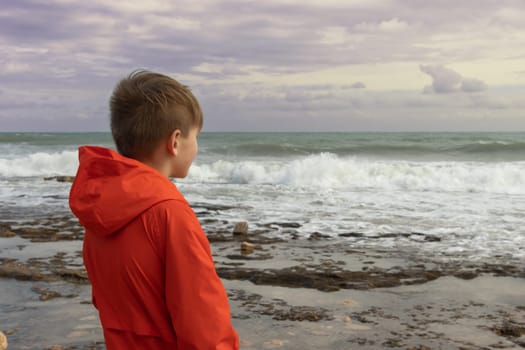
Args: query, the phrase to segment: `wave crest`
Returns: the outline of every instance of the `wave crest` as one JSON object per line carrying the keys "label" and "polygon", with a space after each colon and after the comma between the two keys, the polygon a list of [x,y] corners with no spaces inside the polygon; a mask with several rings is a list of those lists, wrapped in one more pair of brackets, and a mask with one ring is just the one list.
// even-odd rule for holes
{"label": "wave crest", "polygon": [[361,190],[368,189],[436,191],[484,192],[514,194],[525,194],[525,162],[499,163],[465,162],[421,162],[374,160],[359,158],[342,158],[330,153],[322,153],[287,162],[269,161],[244,161],[234,162],[221,160],[208,164],[196,164],[190,169],[189,180],[201,182],[217,182],[237,184],[268,184],[307,187]]}
{"label": "wave crest", "polygon": [[39,152],[12,159],[0,159],[0,176],[7,177],[24,177],[37,176],[60,175],[70,175],[75,174],[78,166],[78,157],[76,151],[63,151],[61,152],[51,153]]}

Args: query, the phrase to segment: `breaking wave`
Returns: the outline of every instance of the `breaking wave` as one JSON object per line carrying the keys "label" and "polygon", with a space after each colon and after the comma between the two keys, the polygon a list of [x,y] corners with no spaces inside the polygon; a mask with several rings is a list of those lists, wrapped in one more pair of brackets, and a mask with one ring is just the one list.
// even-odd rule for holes
{"label": "breaking wave", "polygon": [[77,151],[63,151],[54,153],[39,152],[8,159],[0,158],[0,176],[5,177],[27,177],[38,176],[61,175],[75,175],[78,165],[78,155]]}
{"label": "breaking wave", "polygon": [[236,162],[220,160],[209,164],[196,164],[190,169],[189,180],[204,182],[217,182],[239,184],[268,184],[306,187],[358,189],[418,190],[427,191],[456,191],[525,194],[525,162],[488,163],[476,162],[421,162],[374,160],[354,157],[345,158],[329,153],[319,154],[296,159],[288,162],[276,161],[242,161]]}
{"label": "breaking wave", "polygon": [[[344,157],[331,153],[321,153],[313,155],[295,157],[289,160],[278,159],[238,160],[218,160],[207,163],[196,162],[190,170],[188,181],[210,183],[282,185],[296,187],[328,188],[358,190],[397,190],[481,192],[512,194],[525,194],[525,161],[505,162],[444,161],[432,162],[423,162],[400,160],[379,160],[357,157]],[[39,152],[10,159],[0,158],[0,176],[5,178],[14,177],[37,177],[59,175],[75,175],[78,165],[77,151],[63,151],[52,153]]]}

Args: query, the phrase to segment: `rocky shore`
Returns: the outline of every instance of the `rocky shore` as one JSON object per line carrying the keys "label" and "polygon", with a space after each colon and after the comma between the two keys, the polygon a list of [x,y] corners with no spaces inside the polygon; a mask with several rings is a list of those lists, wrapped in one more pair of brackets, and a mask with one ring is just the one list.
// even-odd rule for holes
{"label": "rocky shore", "polygon": [[[427,256],[413,247],[389,249],[357,248],[344,239],[348,237],[360,237],[360,232],[349,232],[335,240],[320,232],[303,233],[298,222],[273,222],[256,224],[221,221],[214,218],[213,212],[228,210],[228,206],[215,206],[198,203],[194,207],[210,239],[218,274],[223,279],[231,301],[233,321],[241,336],[243,349],[352,349],[517,349],[525,347],[525,262],[502,256],[484,260],[457,259],[452,256]],[[88,279],[81,260],[81,244],[83,230],[72,216],[62,215],[33,221],[0,223],[0,283],[14,294],[1,301],[0,329],[7,337],[11,349],[105,349],[94,309],[90,303]],[[71,328],[65,337],[52,331],[57,325],[34,323],[29,320],[40,312],[47,312]],[[421,244],[430,244],[440,238],[412,232],[400,232],[389,236],[416,240]],[[10,305],[10,299],[21,305]]]}

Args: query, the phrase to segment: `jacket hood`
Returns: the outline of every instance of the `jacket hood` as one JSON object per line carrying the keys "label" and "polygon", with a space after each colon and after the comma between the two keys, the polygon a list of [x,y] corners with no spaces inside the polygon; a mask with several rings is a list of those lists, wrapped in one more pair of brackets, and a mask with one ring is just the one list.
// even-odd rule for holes
{"label": "jacket hood", "polygon": [[146,210],[160,202],[171,199],[185,200],[176,187],[169,179],[156,170],[136,160],[125,157],[110,149],[92,146],[84,146],[79,148],[79,168],[70,192],[69,203],[71,210],[78,218],[82,226],[94,234],[109,235],[120,229]]}

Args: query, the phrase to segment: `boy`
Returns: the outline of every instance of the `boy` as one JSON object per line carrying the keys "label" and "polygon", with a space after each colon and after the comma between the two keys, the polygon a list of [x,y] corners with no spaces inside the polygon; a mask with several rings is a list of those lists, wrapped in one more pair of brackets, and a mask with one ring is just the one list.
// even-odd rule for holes
{"label": "boy", "polygon": [[189,89],[171,78],[160,74],[139,70],[119,82],[110,98],[111,130],[118,152],[100,147],[79,147],[80,164],[70,195],[70,207],[86,230],[83,245],[83,258],[92,286],[93,304],[98,309],[108,350],[213,349],[229,350],[239,348],[238,336],[231,324],[229,306],[225,290],[215,271],[208,241],[193,211],[169,177],[185,178],[198,149],[196,138],[202,126],[202,113],[198,102]]}

